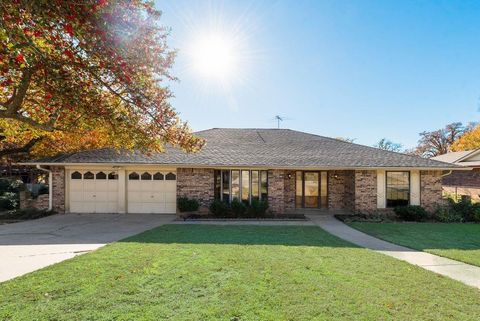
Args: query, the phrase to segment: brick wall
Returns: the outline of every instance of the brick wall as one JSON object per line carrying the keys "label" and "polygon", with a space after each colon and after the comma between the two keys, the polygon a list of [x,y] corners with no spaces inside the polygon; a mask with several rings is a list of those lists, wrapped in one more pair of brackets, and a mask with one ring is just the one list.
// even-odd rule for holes
{"label": "brick wall", "polygon": [[38,197],[34,199],[30,198],[30,195],[27,195],[27,192],[23,191],[21,192],[20,193],[20,209],[25,209],[32,208],[42,210],[48,209],[49,203],[49,196],[48,194],[44,194],[38,195]]}
{"label": "brick wall", "polygon": [[214,199],[214,169],[207,169],[177,168],[177,197],[186,197],[196,199],[200,204],[199,212],[207,213],[209,205]]}
{"label": "brick wall", "polygon": [[442,178],[442,183],[446,186],[467,187],[480,188],[480,167],[471,171],[454,171],[449,175]]}
{"label": "brick wall", "polygon": [[268,170],[268,196],[269,208],[273,213],[277,214],[281,214],[285,212],[285,170]]}
{"label": "brick wall", "polygon": [[295,196],[296,190],[295,192],[296,184],[296,173],[295,171],[287,170],[284,174],[284,203],[285,211],[291,211],[295,210]]}
{"label": "brick wall", "polygon": [[431,212],[435,211],[438,206],[443,204],[442,193],[442,171],[421,171],[420,174],[420,196],[421,204],[427,211]]}
{"label": "brick wall", "polygon": [[53,182],[52,187],[53,201],[52,199],[53,210],[59,213],[65,213],[65,171],[64,167],[56,166],[51,167],[52,174],[52,178]]}
{"label": "brick wall", "polygon": [[354,208],[355,191],[354,190],[354,171],[350,170],[340,170],[336,171],[328,171],[328,208],[332,210],[353,210]]}
{"label": "brick wall", "polygon": [[355,212],[366,213],[374,213],[377,209],[377,175],[376,171],[372,170],[356,170],[354,174],[355,178],[355,193],[354,197],[355,201]]}

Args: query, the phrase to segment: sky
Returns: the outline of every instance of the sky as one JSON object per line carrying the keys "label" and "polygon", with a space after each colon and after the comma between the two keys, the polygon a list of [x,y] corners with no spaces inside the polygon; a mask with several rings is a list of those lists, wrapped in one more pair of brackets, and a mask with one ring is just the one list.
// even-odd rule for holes
{"label": "sky", "polygon": [[[169,84],[175,96],[170,103],[194,131],[217,127],[252,128],[276,128],[275,114],[282,116],[281,128],[288,128],[326,136],[352,138],[357,144],[372,145],[384,137],[410,148],[416,145],[420,132],[439,129],[451,122],[470,122],[479,120],[480,92],[480,1],[347,1],[254,1],[250,0],[234,1],[156,0],[156,7],[163,12],[162,23],[171,28],[169,45],[179,51],[172,73],[180,80]],[[217,74],[212,75],[198,65],[211,48],[216,54],[205,65]]]}

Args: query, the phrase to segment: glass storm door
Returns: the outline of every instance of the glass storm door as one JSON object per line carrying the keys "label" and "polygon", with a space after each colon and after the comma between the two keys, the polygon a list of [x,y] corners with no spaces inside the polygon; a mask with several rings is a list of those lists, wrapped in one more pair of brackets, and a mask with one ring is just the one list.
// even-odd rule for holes
{"label": "glass storm door", "polygon": [[317,172],[301,171],[296,171],[296,193],[295,202],[297,208],[328,208],[328,195],[327,191],[328,187],[328,176],[326,171]]}
{"label": "glass storm door", "polygon": [[304,172],[304,204],[305,208],[319,208],[319,172]]}

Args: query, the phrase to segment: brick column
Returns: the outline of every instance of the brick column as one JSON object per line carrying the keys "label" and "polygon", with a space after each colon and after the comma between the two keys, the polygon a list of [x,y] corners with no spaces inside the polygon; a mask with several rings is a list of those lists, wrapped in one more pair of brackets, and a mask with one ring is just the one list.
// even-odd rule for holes
{"label": "brick column", "polygon": [[442,190],[442,171],[420,171],[420,203],[427,211],[432,212],[439,206],[443,205]]}
{"label": "brick column", "polygon": [[199,212],[204,213],[208,213],[208,208],[210,204],[214,199],[214,169],[188,168],[177,168],[177,197],[185,197],[197,200],[200,204]]}
{"label": "brick column", "polygon": [[295,202],[296,190],[295,192],[296,184],[296,173],[295,171],[287,170],[289,171],[285,171],[284,178],[284,200],[285,212],[292,211],[296,210],[295,209]]}
{"label": "brick column", "polygon": [[374,170],[355,170],[355,212],[367,213],[371,213],[377,211],[377,172]]}
{"label": "brick column", "polygon": [[283,214],[285,211],[285,172],[282,170],[268,170],[268,196],[269,208],[273,213],[278,214]]}
{"label": "brick column", "polygon": [[52,187],[53,201],[52,199],[53,210],[59,213],[65,213],[65,168],[58,166],[51,166],[52,176],[52,180],[53,182]]}

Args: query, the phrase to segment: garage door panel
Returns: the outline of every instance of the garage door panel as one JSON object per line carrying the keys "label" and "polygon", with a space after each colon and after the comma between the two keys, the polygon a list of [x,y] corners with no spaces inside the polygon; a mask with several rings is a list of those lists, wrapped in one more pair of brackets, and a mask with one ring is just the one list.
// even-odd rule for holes
{"label": "garage door panel", "polygon": [[[92,170],[85,170],[83,171],[75,171],[75,176],[72,172],[70,176],[69,187],[70,212],[87,213],[114,213],[118,212],[118,180],[116,179],[109,180],[106,175]],[[85,179],[86,176],[93,179]],[[84,173],[90,173],[87,175]]]}
{"label": "garage door panel", "polygon": [[164,180],[165,175],[170,172],[162,172],[163,176],[155,175],[158,171],[153,170],[148,172],[150,176],[143,171],[141,172],[139,180],[127,180],[127,191],[128,213],[176,213],[176,181],[172,180],[168,181]]}

